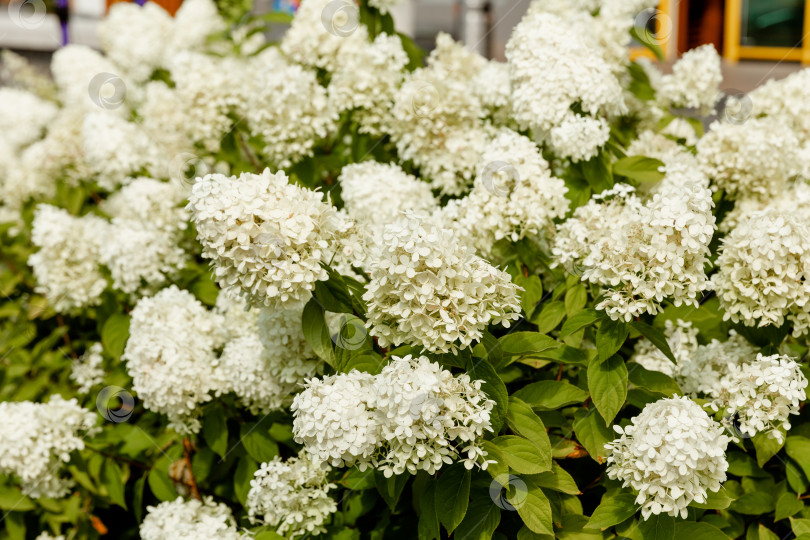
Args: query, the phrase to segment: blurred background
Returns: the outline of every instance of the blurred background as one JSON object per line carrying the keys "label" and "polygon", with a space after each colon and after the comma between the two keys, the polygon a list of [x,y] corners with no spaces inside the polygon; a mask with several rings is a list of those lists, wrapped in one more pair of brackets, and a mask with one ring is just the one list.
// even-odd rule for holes
{"label": "blurred background", "polygon": [[[810,0],[662,0],[657,9],[641,14],[636,26],[646,25],[664,52],[666,63],[670,63],[685,51],[710,42],[724,56],[725,87],[746,92],[769,78],[781,78],[810,62],[810,38],[804,39],[810,32]],[[489,57],[503,59],[504,48],[514,26],[525,12],[531,0],[409,0],[397,8],[394,15],[399,30],[412,36],[424,48],[431,49],[437,31],[447,32]],[[67,41],[98,47],[96,27],[114,0],[0,0],[0,48],[9,48],[22,53],[46,69],[52,52]],[[282,12],[294,13],[300,0],[254,0],[252,9],[254,13]],[[183,0],[156,0],[171,14],[178,9]],[[647,55],[648,51],[634,46],[632,55]],[[251,0],[223,0],[231,3]]]}

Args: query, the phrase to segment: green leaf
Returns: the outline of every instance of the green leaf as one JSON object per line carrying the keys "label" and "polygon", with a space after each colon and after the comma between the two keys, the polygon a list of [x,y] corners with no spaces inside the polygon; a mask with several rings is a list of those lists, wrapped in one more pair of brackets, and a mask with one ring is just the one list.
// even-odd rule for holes
{"label": "green leaf", "polygon": [[751,439],[755,449],[758,466],[761,468],[775,455],[780,451],[785,442],[784,433],[781,441],[771,436],[768,433],[760,432]]}
{"label": "green leaf", "polygon": [[420,512],[418,524],[418,536],[420,540],[440,540],[441,534],[435,501],[436,483],[431,479],[430,483],[422,492],[419,498],[419,506]]}
{"label": "green leaf", "polygon": [[563,324],[559,335],[560,339],[572,334],[585,327],[592,324],[600,319],[600,314],[595,309],[589,308],[580,311],[567,319]]}
{"label": "green leaf", "polygon": [[101,341],[104,348],[107,353],[116,360],[119,360],[123,352],[129,336],[129,330],[130,320],[128,316],[123,314],[118,313],[110,316],[105,322],[101,332]]}
{"label": "green leaf", "polygon": [[540,487],[535,484],[529,479],[525,479],[527,490],[525,498],[522,502],[515,501],[514,505],[519,515],[527,527],[534,533],[554,535],[550,502]]}
{"label": "green leaf", "polygon": [[675,518],[663,513],[656,515],[652,515],[646,520],[640,520],[638,529],[641,535],[644,540],[673,540],[675,536]]}
{"label": "green leaf", "polygon": [[167,459],[162,458],[156,462],[148,474],[147,481],[150,489],[156,498],[162,501],[171,501],[177,498],[178,494],[173,483],[168,475],[168,467],[171,462]]}
{"label": "green leaf", "polygon": [[531,406],[532,408],[542,410],[551,410],[558,409],[565,406],[583,402],[588,396],[587,392],[565,381],[544,380],[529,384],[517,391],[514,395]]}
{"label": "green leaf", "polygon": [[761,515],[773,511],[775,506],[774,498],[772,494],[759,491],[755,491],[743,495],[731,503],[729,509],[742,514],[753,515]]}
{"label": "green leaf", "polygon": [[789,491],[785,491],[777,500],[775,507],[775,515],[774,520],[778,521],[794,515],[799,512],[804,508],[804,504],[798,499],[797,495]]}
{"label": "green leaf", "polygon": [[335,369],[337,369],[335,355],[331,338],[325,319],[324,309],[314,297],[305,305],[302,316],[302,323],[303,333],[306,341],[317,355]]}
{"label": "green leaf", "polygon": [[520,302],[527,319],[531,317],[538,303],[542,300],[543,292],[543,287],[542,282],[538,276],[532,275],[525,277],[522,274],[515,277],[513,282],[525,290],[520,294]]}
{"label": "green leaf", "polygon": [[536,484],[541,487],[550,489],[571,495],[580,495],[581,493],[572,476],[555,462],[552,462],[552,470],[550,471],[531,476],[531,480]]}
{"label": "green leaf", "polygon": [[805,534],[810,534],[810,519],[800,519],[790,518],[791,528],[794,534],[798,535]]}
{"label": "green leaf", "polygon": [[393,511],[407,483],[410,478],[409,474],[394,475],[390,477],[386,477],[381,471],[375,471],[374,476],[376,486],[378,491],[385,501],[389,508]]}
{"label": "green leaf", "polygon": [[637,156],[630,156],[620,159],[613,163],[613,171],[614,175],[623,176],[642,183],[653,183],[658,182],[663,179],[664,174],[660,169],[665,165],[660,160],[644,156]]}
{"label": "green leaf", "polygon": [[675,356],[672,352],[665,335],[660,330],[641,321],[634,321],[631,323],[633,328],[637,330],[640,334],[646,338],[654,345],[670,360],[674,363],[676,362]]}
{"label": "green leaf", "polygon": [[785,448],[786,452],[801,468],[806,476],[810,479],[810,439],[800,436],[791,436],[786,439]]}
{"label": "green leaf", "polygon": [[471,480],[471,474],[461,463],[457,463],[442,472],[437,484],[435,498],[437,512],[439,520],[449,533],[453,532],[463,520],[467,512]]}
{"label": "green leaf", "polygon": [[499,339],[499,343],[502,351],[505,356],[517,356],[543,352],[560,346],[560,344],[552,338],[543,334],[536,332],[513,332]]}
{"label": "green leaf", "polygon": [[127,509],[124,493],[124,486],[123,473],[121,469],[115,461],[109,459],[105,461],[102,476],[102,481],[111,500],[120,507]]}
{"label": "green leaf", "polygon": [[611,423],[624,404],[627,396],[628,373],[624,360],[617,354],[605,360],[593,359],[588,368],[587,372],[589,392],[597,409],[607,424]]}
{"label": "green leaf", "polygon": [[501,511],[491,500],[488,496],[480,496],[472,498],[465,516],[455,532],[455,538],[466,540],[488,540],[492,538],[494,532],[501,520]]}
{"label": "green leaf", "polygon": [[630,493],[620,493],[612,497],[603,497],[599,506],[595,509],[586,526],[587,528],[598,529],[602,530],[620,523],[633,516],[637,510],[635,503],[636,496]]}
{"label": "green leaf", "polygon": [[228,432],[226,416],[221,407],[213,407],[203,419],[202,431],[203,437],[208,447],[223,459],[227,451],[228,441]]}
{"label": "green leaf", "polygon": [[544,304],[538,315],[529,321],[538,326],[537,331],[541,334],[545,334],[556,328],[566,315],[566,307],[564,302],[560,301],[552,301]]}
{"label": "green leaf", "polygon": [[541,450],[541,464],[547,470],[551,468],[551,447],[545,426],[542,421],[534,412],[530,406],[513,395],[509,400],[509,407],[507,419],[509,425],[512,430],[530,441]]}
{"label": "green leaf", "polygon": [[607,453],[603,445],[613,440],[613,434],[612,430],[608,429],[601,416],[597,414],[595,409],[579,409],[575,413],[573,428],[578,440],[588,452],[592,459],[599,463],[603,463],[603,457]]}
{"label": "green leaf", "polygon": [[730,540],[732,539],[718,528],[708,523],[702,522],[680,521],[675,522],[674,537],[677,539],[702,540]]}
{"label": "green leaf", "polygon": [[252,424],[241,424],[240,431],[240,436],[241,442],[248,454],[259,463],[270,461],[279,454],[278,444],[270,437],[269,433],[264,424],[260,423]]}
{"label": "green leaf", "polygon": [[677,383],[670,377],[663,373],[657,371],[649,370],[638,364],[633,364],[632,368],[628,370],[629,382],[636,387],[643,388],[666,396],[670,396],[683,393]]}
{"label": "green leaf", "polygon": [[569,317],[578,313],[583,309],[587,301],[587,290],[582,284],[577,284],[566,291],[564,302],[566,315]]}
{"label": "green leaf", "polygon": [[481,443],[484,451],[487,451],[487,459],[495,461],[497,463],[490,463],[487,468],[487,471],[493,479],[500,477],[504,475],[508,476],[509,472],[509,468],[505,460],[503,453],[491,440],[485,440]]}
{"label": "green leaf", "polygon": [[606,316],[602,320],[596,334],[595,340],[599,359],[606,359],[614,355],[622,346],[626,340],[629,334],[629,329],[627,324],[621,321],[614,321]]}
{"label": "green leaf", "polygon": [[483,380],[482,389],[490,399],[494,400],[496,404],[491,413],[491,426],[494,433],[498,433],[506,418],[508,407],[508,395],[506,387],[504,383],[488,359],[480,359],[470,358],[468,362],[467,372],[472,380]]}
{"label": "green leaf", "polygon": [[545,451],[529,440],[518,436],[507,435],[495,438],[491,442],[498,447],[503,456],[505,463],[512,469],[521,474],[536,474],[544,472],[550,469],[550,454],[549,449]]}
{"label": "green leaf", "polygon": [[652,37],[646,28],[642,26],[642,27],[635,26],[630,29],[630,36],[643,45],[653,53],[659,61],[664,61],[664,53],[660,45]]}
{"label": "green leaf", "polygon": [[750,538],[753,540],[780,540],[779,536],[774,533],[761,524],[751,524],[748,530],[746,535],[746,539]]}
{"label": "green leaf", "polygon": [[239,459],[234,475],[234,491],[239,502],[244,506],[250,489],[250,483],[254,476],[255,471],[258,469],[259,464],[248,456],[243,457],[245,458]]}
{"label": "green leaf", "polygon": [[34,509],[35,505],[31,499],[23,494],[18,488],[9,486],[0,486],[0,509],[6,511],[13,511],[26,512]]}

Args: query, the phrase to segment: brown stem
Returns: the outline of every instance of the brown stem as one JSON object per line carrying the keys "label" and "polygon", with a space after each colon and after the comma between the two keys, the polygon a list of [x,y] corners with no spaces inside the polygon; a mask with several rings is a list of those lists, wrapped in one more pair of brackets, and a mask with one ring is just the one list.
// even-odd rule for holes
{"label": "brown stem", "polygon": [[[72,346],[72,343],[68,334],[68,332],[64,332],[62,335],[63,340],[70,351],[71,356],[74,360],[78,358]],[[57,315],[57,322],[60,327],[64,327],[66,326],[62,315]]]}
{"label": "brown stem", "polygon": [[192,444],[189,437],[184,437],[183,442],[184,458],[189,474],[190,489],[193,497],[198,500],[201,500],[200,494],[198,488],[194,475],[191,460],[191,456]]}
{"label": "brown stem", "polygon": [[262,169],[261,165],[242,137],[238,132],[236,135],[236,139],[238,142],[240,147],[258,174]]}
{"label": "brown stem", "polygon": [[563,363],[560,363],[559,365],[556,381],[561,381],[562,374],[563,370]]}

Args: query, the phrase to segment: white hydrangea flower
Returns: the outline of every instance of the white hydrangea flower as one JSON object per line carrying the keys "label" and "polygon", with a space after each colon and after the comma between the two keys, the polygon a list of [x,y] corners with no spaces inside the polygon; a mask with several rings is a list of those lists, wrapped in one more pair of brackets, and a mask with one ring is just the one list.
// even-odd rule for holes
{"label": "white hydrangea flower", "polygon": [[730,330],[728,339],[722,342],[715,339],[704,345],[700,345],[688,354],[678,358],[678,372],[676,378],[683,392],[693,396],[704,395],[709,396],[716,391],[722,383],[722,379],[728,371],[730,365],[736,365],[749,361],[756,355],[756,348],[734,330]]}
{"label": "white hydrangea flower", "polygon": [[558,125],[551,128],[548,138],[548,142],[552,150],[561,156],[568,157],[573,161],[586,161],[596,156],[601,148],[608,140],[610,133],[610,127],[605,119],[591,117],[570,112],[563,117]]}
{"label": "white hydrangea flower", "polygon": [[309,67],[323,69],[330,72],[334,71],[341,61],[341,47],[354,47],[353,41],[358,42],[366,39],[367,34],[360,29],[358,6],[350,0],[302,0],[290,27],[285,33],[280,45],[281,50],[286,57],[298,64]]}
{"label": "white hydrangea flower", "polygon": [[381,212],[382,208],[392,208],[398,211],[412,211],[418,213],[429,213],[438,207],[438,203],[431,191],[430,185],[404,172],[397,164],[380,163],[373,161],[360,162],[344,166],[338,178],[345,209],[352,218],[370,225],[380,226],[391,220],[391,213]]}
{"label": "white hydrangea flower", "polygon": [[307,343],[303,333],[302,318],[302,309],[278,310],[264,308],[259,312],[257,324],[260,341],[264,347],[268,362],[267,369],[268,375],[281,384],[297,386],[301,384],[304,380],[316,374],[322,366],[322,362]]}
{"label": "white hydrangea flower", "polygon": [[673,66],[671,74],[663,75],[656,98],[670,106],[694,108],[699,109],[705,114],[711,113],[720,95],[719,87],[723,79],[720,57],[712,44],[706,44],[686,52]]}
{"label": "white hydrangea flower", "polygon": [[715,229],[712,195],[707,181],[698,168],[687,160],[666,163],[664,180],[655,188],[647,201],[642,201],[628,185],[617,185],[576,210],[571,218],[559,226],[552,252],[557,259],[554,265],[582,265],[582,279],[607,288],[605,297],[597,306],[613,318],[628,321],[642,313],[658,314],[662,300],[669,298],[675,305],[696,303],[699,294],[710,286],[704,270],[709,254],[709,245]]}
{"label": "white hydrangea flower", "polygon": [[36,291],[45,296],[56,311],[63,313],[82,307],[97,305],[100,301],[100,296],[107,286],[107,282],[100,270],[100,244],[106,236],[108,224],[101,218],[94,216],[75,217],[62,209],[43,204],[38,206],[35,212],[32,233],[32,244],[40,249],[29,257],[28,263],[31,267],[37,283]]}
{"label": "white hydrangea flower", "polygon": [[413,474],[423,470],[432,475],[444,465],[459,460],[470,470],[480,461],[486,469],[486,453],[477,443],[483,436],[485,431],[491,431],[490,414],[495,404],[481,389],[481,381],[472,381],[466,373],[456,376],[425,356],[413,358],[409,355],[401,358],[395,356],[375,379],[377,417],[382,429],[383,448],[375,460],[375,467],[388,477],[406,472]]}
{"label": "white hydrangea flower", "polygon": [[759,352],[755,360],[736,364],[731,362],[727,366],[727,372],[712,394],[714,411],[724,407],[730,423],[733,417],[733,429],[744,435],[752,436],[763,431],[782,444],[783,436],[780,428],[786,431],[790,429],[789,414],[799,415],[799,405],[807,399],[806,392],[808,382],[801,370],[801,365],[787,356],[773,355],[765,357]]}
{"label": "white hydrangea flower", "polygon": [[314,460],[339,467],[358,465],[363,471],[369,466],[377,449],[383,443],[381,426],[375,412],[376,400],[374,375],[353,371],[347,374],[337,374],[307,381],[305,389],[294,398],[291,409],[294,415],[293,430],[296,442],[303,445]]}
{"label": "white hydrangea flower", "polygon": [[271,411],[280,409],[284,406],[285,400],[294,390],[294,385],[284,383],[275,377],[269,368],[276,363],[275,359],[271,358],[264,349],[258,335],[254,334],[228,340],[219,359],[221,377],[227,381],[227,390],[231,391],[239,397],[241,403],[254,414],[266,414]]}
{"label": "white hydrangea flower", "polygon": [[787,129],[783,121],[769,118],[753,118],[741,124],[714,122],[697,144],[698,160],[705,173],[710,177],[717,188],[723,189],[732,197],[758,197],[764,200],[777,195],[783,190],[787,181],[798,173],[797,167],[799,151],[798,139],[791,129]]}
{"label": "white hydrangea flower", "polygon": [[327,96],[327,92],[318,82],[315,72],[294,64],[279,63],[270,70],[263,70],[255,75],[246,112],[247,123],[252,134],[261,136],[265,145],[263,151],[269,160],[280,167],[288,167],[306,156],[312,155],[314,145],[332,133],[337,127],[338,114],[332,107]]}
{"label": "white hydrangea flower", "polygon": [[[354,110],[353,119],[358,120],[360,132],[378,136],[382,135],[382,125],[388,117],[390,107],[396,93],[404,78],[404,69],[409,60],[398,35],[379,34],[370,44],[367,40],[352,40],[341,49],[340,61],[331,77],[328,88],[329,98],[339,112]],[[360,27],[356,33],[367,33],[365,27]]]}
{"label": "white hydrangea flower", "polygon": [[99,249],[99,261],[109,269],[113,287],[129,295],[146,294],[156,291],[178,275],[188,261],[188,256],[178,244],[178,236],[171,231],[163,230],[135,220],[114,218]]}
{"label": "white hydrangea flower", "polygon": [[188,228],[189,212],[183,205],[185,201],[185,196],[181,188],[172,183],[163,182],[150,178],[142,177],[135,179],[100,203],[101,209],[114,219],[137,221],[154,228],[169,232],[182,232]]}
{"label": "white hydrangea flower", "polygon": [[66,540],[66,537],[63,535],[58,535],[54,536],[52,535],[47,531],[43,531],[34,539],[37,540]]}
{"label": "white hydrangea flower", "polygon": [[29,92],[13,88],[0,87],[0,137],[15,148],[20,148],[31,143],[40,138],[44,130],[57,115],[58,109],[53,103],[44,100]]}
{"label": "white hydrangea flower", "polygon": [[167,44],[172,32],[172,18],[162,7],[154,3],[147,3],[142,6],[132,3],[117,3],[112,5],[107,15],[99,24],[99,39],[106,56],[135,82],[144,82],[150,78],[154,70],[162,66]]}
{"label": "white hydrangea flower", "polygon": [[101,343],[95,342],[88,348],[82,356],[72,362],[69,378],[78,386],[78,392],[81,394],[87,394],[91,388],[102,383],[104,378],[103,359],[102,353],[104,348]]}
{"label": "white hydrangea flower", "polygon": [[692,323],[680,320],[674,321],[666,320],[664,331],[669,347],[678,362],[674,363],[663,354],[660,349],[647,339],[643,338],[636,343],[634,353],[631,360],[648,370],[661,372],[673,378],[678,378],[679,369],[685,362],[689,362],[690,357],[699,347],[697,339],[698,330],[692,327]]}
{"label": "white hydrangea flower", "polygon": [[810,328],[810,244],[810,227],[790,213],[767,209],[752,215],[737,226],[725,238],[717,261],[718,271],[712,278],[712,285],[725,311],[724,318],[750,326],[783,325],[786,320],[792,322],[794,335],[799,336]]}
{"label": "white hydrangea flower", "polygon": [[0,441],[0,474],[12,477],[20,484],[23,494],[35,498],[44,497],[57,498],[65,496],[73,484],[71,480],[60,475],[60,464],[70,462],[70,454],[85,447],[83,437],[96,433],[97,414],[81,407],[75,399],[66,400],[58,395],[52,395],[47,403],[34,403],[29,401],[13,402],[0,402],[0,432],[4,433]]}
{"label": "white hydrangea flower", "polygon": [[725,480],[728,467],[725,451],[729,441],[722,426],[709,417],[701,407],[687,397],[674,397],[647,404],[639,415],[633,418],[630,425],[624,428],[614,424],[614,430],[621,436],[605,446],[608,451],[606,472],[610,478],[622,481],[624,487],[629,486],[638,493],[636,503],[640,505],[643,519],[663,513],[687,518],[687,506],[692,502],[705,503],[708,491],[717,492]]}
{"label": "white hydrangea flower", "polygon": [[276,528],[276,532],[280,535],[291,538],[321,534],[326,531],[324,524],[331,514],[337,512],[337,505],[328,492],[338,486],[327,481],[330,468],[319,466],[305,453],[284,461],[277,457],[270,462],[262,463],[250,483],[251,487],[248,493],[246,506],[252,521],[259,521]]}
{"label": "white hydrangea flower", "polygon": [[199,406],[222,392],[226,385],[219,367],[215,350],[223,345],[225,337],[223,316],[206,309],[193,295],[172,285],[150,298],[142,298],[131,312],[130,334],[122,359],[126,361],[128,372],[133,379],[133,388],[147,409],[168,415],[170,426],[182,432],[197,432],[201,426],[195,415],[199,412]]}
{"label": "white hydrangea flower", "polygon": [[140,537],[144,540],[237,540],[243,538],[237,529],[235,520],[229,507],[222,503],[216,503],[212,497],[206,497],[201,500],[192,499],[187,501],[179,497],[175,500],[162,502],[156,506],[148,506],[146,515],[140,526]]}
{"label": "white hydrangea flower", "polygon": [[82,128],[82,143],[83,155],[90,170],[95,174],[98,185],[104,190],[112,191],[140,173],[151,173],[159,167],[160,153],[155,143],[138,125],[106,112],[94,112],[85,116]]}
{"label": "white hydrangea flower", "polygon": [[233,127],[233,118],[244,118],[248,105],[249,89],[252,88],[255,77],[237,57],[220,58],[189,51],[184,51],[172,57],[168,64],[180,103],[184,104],[184,111],[186,130],[193,141],[199,142],[210,152],[217,152],[221,146],[221,140]]}
{"label": "white hydrangea flower", "polygon": [[[135,85],[124,79],[124,75],[116,65],[97,51],[85,45],[70,44],[56,50],[52,57],[50,69],[58,88],[60,101],[67,109],[77,109],[81,111],[99,111],[105,109],[99,105],[99,96],[90,92],[91,84],[98,84],[103,97],[113,98],[107,112],[123,116],[128,113],[126,96],[117,94],[119,88],[123,86],[128,93],[137,92]],[[110,80],[106,85],[99,85],[102,80]],[[116,92],[113,96],[103,93],[110,91]],[[120,79],[113,83],[109,76]],[[93,79],[101,75],[103,79]]]}
{"label": "white hydrangea flower", "polygon": [[575,122],[572,117],[571,106],[576,103],[584,114],[598,117],[604,114],[620,114],[626,111],[621,86],[597,48],[586,39],[573,21],[566,22],[558,16],[531,8],[515,29],[506,47],[506,56],[509,64],[512,90],[512,104],[514,117],[523,129],[532,129],[542,136],[551,132],[554,127],[561,127],[555,137],[560,150],[577,150],[574,146],[563,142],[573,140],[574,127],[564,127],[565,123],[585,127],[589,137],[577,137],[582,141],[586,140],[595,144],[601,136],[602,129],[594,130],[594,119],[587,123]]}
{"label": "white hydrangea flower", "polygon": [[418,219],[410,219],[386,227],[368,264],[371,281],[363,298],[369,304],[367,325],[382,347],[405,343],[422,345],[432,352],[455,352],[481,338],[486,327],[491,324],[500,324],[507,327],[519,317],[518,287],[511,282],[510,276],[474,254],[471,248],[460,243],[452,231],[427,224],[423,226]]}
{"label": "white hydrangea flower", "polygon": [[487,62],[474,77],[470,84],[470,89],[478,99],[484,109],[488,111],[493,121],[497,124],[508,124],[511,113],[511,84],[508,64],[492,60]]}
{"label": "white hydrangea flower", "polygon": [[[627,156],[646,156],[661,160],[665,163],[672,160],[694,159],[685,156],[689,156],[688,150],[670,138],[655,130],[649,129],[640,132],[637,138],[632,141],[627,149]],[[674,119],[672,123],[676,123]]]}
{"label": "white hydrangea flower", "polygon": [[165,176],[173,178],[182,175],[185,171],[171,169],[179,169],[184,161],[194,157],[194,151],[191,134],[188,132],[187,125],[188,118],[184,103],[177,88],[171,88],[162,81],[151,81],[145,85],[143,101],[139,104],[138,112],[144,132],[156,143],[163,155],[171,157]]}
{"label": "white hydrangea flower", "polygon": [[458,203],[457,227],[462,236],[469,236],[480,253],[487,255],[492,252],[494,244],[504,238],[514,243],[527,236],[538,237],[553,231],[553,220],[565,216],[570,202],[564,197],[568,190],[563,181],[551,176],[548,164],[543,158],[539,148],[532,140],[510,129],[502,129],[478,160],[477,175],[473,191]]}
{"label": "white hydrangea flower", "polygon": [[376,8],[383,13],[388,13],[391,9],[395,7],[403,1],[401,0],[369,0],[368,5]]}
{"label": "white hydrangea flower", "polygon": [[215,277],[223,289],[240,289],[252,299],[267,306],[289,309],[308,300],[316,281],[328,279],[321,263],[328,263],[340,248],[340,240],[351,227],[330,203],[323,203],[321,194],[289,183],[283,170],[273,175],[267,168],[261,175],[246,173],[237,178],[219,174],[207,175],[194,183],[188,206],[197,228],[197,236],[203,246],[203,256],[212,260]]}
{"label": "white hydrangea flower", "polygon": [[58,92],[54,80],[41,69],[23,56],[5,48],[0,53],[0,77],[7,85],[24,89],[41,98],[52,101],[56,101]]}
{"label": "white hydrangea flower", "polygon": [[735,96],[751,107],[750,114],[753,118],[764,116],[777,121],[783,129],[789,126],[791,131],[805,144],[810,138],[810,99],[810,70],[802,69],[782,79],[769,79],[755,89],[746,96]]}
{"label": "white hydrangea flower", "polygon": [[228,27],[226,22],[221,16],[214,0],[184,0],[173,17],[173,26],[170,38],[170,45],[167,52],[168,56],[182,50],[201,50],[205,48],[211,35],[225,31]]}

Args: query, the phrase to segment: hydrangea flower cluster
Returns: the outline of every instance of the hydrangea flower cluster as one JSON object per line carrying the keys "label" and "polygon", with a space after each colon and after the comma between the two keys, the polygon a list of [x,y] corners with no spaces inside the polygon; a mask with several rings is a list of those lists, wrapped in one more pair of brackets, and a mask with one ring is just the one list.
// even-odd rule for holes
{"label": "hydrangea flower cluster", "polygon": [[4,133],[3,139],[14,148],[19,148],[27,145],[39,139],[45,127],[54,119],[58,112],[58,108],[53,103],[44,100],[28,92],[14,88],[0,87],[0,132]]}
{"label": "hydrangea flower cluster", "polygon": [[712,284],[725,311],[724,318],[750,326],[782,325],[787,320],[792,321],[794,335],[799,336],[810,328],[810,236],[810,228],[790,213],[771,209],[753,214],[738,225],[725,238],[717,261],[718,271],[712,278]]}
{"label": "hydrangea flower cluster", "polygon": [[728,467],[725,452],[729,439],[722,426],[710,418],[700,406],[686,397],[674,397],[647,404],[639,415],[631,419],[631,424],[626,427],[613,426],[619,437],[605,446],[609,453],[607,459],[607,473],[610,478],[620,480],[625,488],[629,486],[638,493],[636,503],[641,505],[643,519],[662,513],[686,518],[688,505],[693,502],[705,503],[708,492],[717,492],[725,480]]}
{"label": "hydrangea flower cluster", "polygon": [[475,340],[480,340],[486,327],[491,324],[508,325],[519,317],[518,287],[512,283],[509,275],[495,268],[472,252],[471,248],[459,243],[455,234],[450,230],[431,225],[412,218],[399,223],[386,226],[369,266],[370,280],[363,298],[368,304],[368,325],[370,334],[378,338],[380,346],[399,345],[403,343],[418,344],[433,352],[453,352],[468,346]]}
{"label": "hydrangea flower cluster", "polygon": [[321,262],[329,262],[338,250],[341,238],[351,227],[330,204],[322,202],[320,193],[291,185],[283,171],[273,174],[267,169],[260,175],[246,173],[237,178],[220,174],[208,175],[196,181],[188,202],[199,238],[203,246],[203,256],[212,260],[215,277],[224,290],[240,290],[253,301],[277,308],[290,308],[307,301],[316,281],[328,278]]}
{"label": "hydrangea flower cluster", "polygon": [[171,286],[162,290],[153,297],[141,299],[131,313],[130,335],[122,357],[133,380],[133,388],[148,409],[167,415],[173,427],[182,432],[197,432],[201,426],[199,420],[194,417],[199,411],[199,405],[210,400],[226,386],[218,367],[218,362],[215,350],[223,345],[225,340],[224,321],[221,315],[208,311],[190,292]]}
{"label": "hydrangea flower cluster", "polygon": [[45,497],[59,498],[65,495],[73,484],[71,480],[60,475],[60,465],[69,461],[71,452],[85,448],[84,438],[97,432],[97,414],[81,407],[75,399],[66,400],[58,395],[52,395],[47,403],[34,403],[29,401],[13,402],[0,402],[0,431],[4,434],[0,441],[0,474],[16,477],[21,486],[23,494],[34,498]]}
{"label": "hydrangea flower cluster", "polygon": [[140,535],[143,540],[236,540],[244,537],[238,531],[231,511],[226,504],[214,502],[213,497],[207,497],[201,500],[192,499],[188,500],[179,497],[175,500],[162,502],[156,506],[148,506],[146,514],[140,528]]}
{"label": "hydrangea flower cluster", "polygon": [[607,287],[605,298],[597,305],[615,319],[629,320],[642,313],[657,313],[663,300],[668,297],[676,305],[696,303],[699,294],[709,288],[709,281],[704,272],[704,264],[708,261],[709,247],[715,228],[714,206],[706,177],[688,160],[667,162],[665,178],[645,202],[635,194],[632,186],[620,185],[603,193],[575,211],[573,217],[560,225],[553,249],[557,265],[582,264],[582,279]]}
{"label": "hydrangea flower cluster", "polygon": [[277,457],[269,462],[262,463],[251,481],[246,504],[252,520],[262,522],[273,527],[279,535],[294,538],[301,536],[316,535],[325,532],[324,524],[328,517],[337,510],[337,505],[328,492],[338,486],[327,482],[327,475],[330,469],[322,467],[305,454],[284,461]]}
{"label": "hydrangea flower cluster", "polygon": [[719,88],[722,81],[721,60],[713,45],[707,44],[688,51],[673,65],[672,73],[661,77],[657,98],[669,106],[676,107],[694,108],[706,113],[712,112],[716,103],[720,96]]}
{"label": "hydrangea flower cluster", "polygon": [[88,347],[84,354],[73,362],[71,369],[70,378],[75,382],[78,387],[78,392],[82,394],[87,394],[91,388],[99,384],[103,381],[104,373],[103,366],[103,345],[97,341]]}
{"label": "hydrangea flower cluster", "polygon": [[308,381],[306,389],[295,397],[292,407],[295,417],[293,427],[295,437],[315,459],[336,467],[357,465],[363,470],[370,466],[382,471],[386,477],[407,472],[414,475],[421,469],[433,474],[444,465],[461,459],[469,469],[479,462],[486,469],[485,452],[477,442],[490,427],[490,413],[495,403],[481,391],[481,381],[471,381],[467,374],[456,376],[425,357],[413,358],[409,355],[401,358],[395,356],[378,376],[356,371]]}
{"label": "hydrangea flower cluster", "polygon": [[729,363],[727,372],[713,394],[714,400],[711,405],[716,412],[722,406],[728,416],[734,420],[733,428],[743,435],[753,436],[758,433],[763,432],[774,438],[781,444],[785,440],[781,430],[786,431],[790,429],[789,415],[799,415],[799,404],[807,399],[806,392],[808,381],[801,370],[801,365],[789,357],[777,355],[763,356],[760,352],[754,361],[737,364]]}

